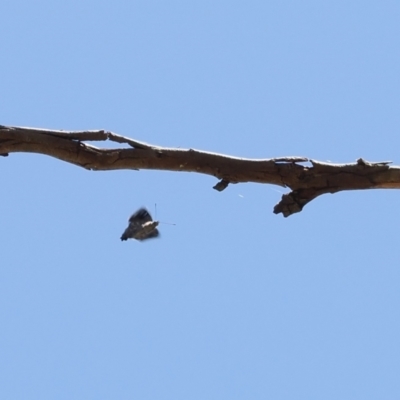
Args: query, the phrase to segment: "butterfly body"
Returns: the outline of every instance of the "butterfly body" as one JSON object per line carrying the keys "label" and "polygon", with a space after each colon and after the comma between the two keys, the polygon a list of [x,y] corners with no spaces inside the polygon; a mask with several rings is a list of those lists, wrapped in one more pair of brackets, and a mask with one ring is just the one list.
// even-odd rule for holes
{"label": "butterfly body", "polygon": [[159,221],[153,221],[151,216],[145,208],[141,208],[130,217],[128,226],[122,235],[121,238],[122,241],[132,238],[141,241],[152,238],[155,238],[159,236],[159,232],[157,228]]}

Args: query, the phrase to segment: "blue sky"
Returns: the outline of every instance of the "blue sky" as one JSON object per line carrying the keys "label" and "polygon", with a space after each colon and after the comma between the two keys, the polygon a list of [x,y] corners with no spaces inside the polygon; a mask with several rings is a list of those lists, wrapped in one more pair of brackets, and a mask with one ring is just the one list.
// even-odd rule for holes
{"label": "blue sky", "polygon": [[[396,207],[400,199],[399,191],[356,191],[324,196],[307,205],[302,212],[285,219],[272,213],[285,188],[252,184],[231,185],[221,194],[211,188],[217,181],[208,176],[160,171],[128,171],[90,172],[42,155],[13,154],[1,159],[2,195],[0,293],[0,384],[3,399],[335,399],[394,399],[400,396],[400,258],[397,246],[400,218]],[[371,161],[400,161],[400,23],[400,4],[396,1],[112,1],[16,1],[1,2],[0,42],[2,47],[0,124],[72,130],[105,129],[157,145],[199,149],[252,158],[303,156],[323,161],[352,162],[361,157]],[[118,240],[131,214],[142,205],[153,213],[157,203],[157,218],[177,225],[160,225],[162,238],[145,243]]]}

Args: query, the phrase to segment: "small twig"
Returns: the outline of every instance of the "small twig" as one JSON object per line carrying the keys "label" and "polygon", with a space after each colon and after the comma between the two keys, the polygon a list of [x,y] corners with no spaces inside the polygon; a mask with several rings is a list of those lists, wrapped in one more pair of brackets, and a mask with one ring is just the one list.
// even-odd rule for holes
{"label": "small twig", "polygon": [[151,145],[144,142],[138,141],[122,136],[116,134],[111,132],[107,132],[109,140],[120,143],[125,143],[130,145],[131,147],[139,149],[150,149],[155,150],[159,148],[156,146]]}

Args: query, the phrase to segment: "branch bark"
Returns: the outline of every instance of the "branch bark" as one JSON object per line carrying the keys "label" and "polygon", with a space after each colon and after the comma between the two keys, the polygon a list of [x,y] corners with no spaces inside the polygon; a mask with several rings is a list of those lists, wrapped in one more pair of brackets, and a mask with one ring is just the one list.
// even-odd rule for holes
{"label": "branch bark", "polygon": [[[389,166],[390,162],[368,162],[360,158],[356,163],[346,164],[334,164],[321,162],[302,157],[287,157],[267,159],[247,159],[190,149],[165,148],[134,140],[105,130],[77,131],[50,130],[20,127],[0,126],[0,155],[5,156],[15,152],[37,153],[51,156],[90,170],[145,169],[192,172],[211,175],[220,180],[213,188],[221,192],[231,183],[239,183],[250,182],[272,184],[290,188],[291,192],[283,195],[281,200],[274,208],[274,213],[281,213],[286,217],[302,210],[305,205],[320,195],[347,190],[372,189],[400,189],[400,166]],[[130,146],[125,148],[110,149],[100,148],[86,142],[106,140]]]}

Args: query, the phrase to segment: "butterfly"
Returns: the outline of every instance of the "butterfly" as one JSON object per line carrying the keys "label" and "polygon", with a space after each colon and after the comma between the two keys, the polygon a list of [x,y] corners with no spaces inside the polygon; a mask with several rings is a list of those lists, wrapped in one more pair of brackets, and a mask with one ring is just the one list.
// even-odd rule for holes
{"label": "butterfly", "polygon": [[137,211],[130,217],[128,226],[122,235],[120,240],[124,241],[131,238],[141,241],[152,238],[155,238],[159,236],[159,231],[156,229],[159,224],[159,221],[153,221],[151,216],[145,208],[141,208]]}

